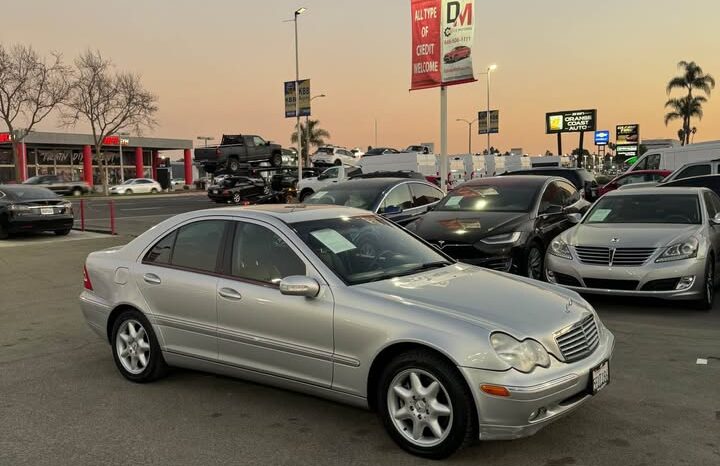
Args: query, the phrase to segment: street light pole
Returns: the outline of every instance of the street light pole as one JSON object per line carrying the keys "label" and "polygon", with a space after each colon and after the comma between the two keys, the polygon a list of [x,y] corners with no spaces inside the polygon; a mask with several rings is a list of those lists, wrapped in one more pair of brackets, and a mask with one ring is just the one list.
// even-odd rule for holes
{"label": "street light pole", "polygon": [[464,122],[468,124],[468,152],[471,156],[472,154],[472,124],[478,121],[478,119],[475,119],[471,121],[469,121],[465,119],[456,119],[457,122]]}
{"label": "street light pole", "polygon": [[120,175],[121,183],[124,183],[125,180],[124,175],[124,168],[123,153],[122,149],[123,143],[122,137],[125,136],[129,136],[129,133],[125,132],[120,132],[117,134],[118,138],[119,149],[120,165]]}
{"label": "street light pole", "polygon": [[[305,129],[306,133],[306,149],[308,152],[308,156],[310,156],[309,151],[310,153],[310,139],[309,120],[309,116],[306,116],[305,121],[306,125]],[[318,98],[323,98],[327,96],[325,94],[322,94],[311,97],[310,102],[312,103],[312,101]],[[311,106],[312,109],[312,104]]]}
{"label": "street light pole", "polygon": [[298,153],[298,182],[302,180],[302,173],[303,159],[302,148],[301,125],[299,99],[299,56],[298,33],[298,16],[307,10],[302,6],[294,12],[295,44],[296,72],[295,92],[296,102],[296,124]]}
{"label": "street light pole", "polygon": [[487,111],[486,116],[487,120],[487,151],[488,155],[491,155],[490,150],[491,145],[490,116],[491,112],[490,97],[490,78],[491,72],[497,69],[497,65],[493,64],[488,66],[486,74],[487,76]]}
{"label": "street light pole", "polygon": [[214,139],[213,137],[205,136],[197,136],[197,140],[201,140],[204,141],[204,147],[207,147],[208,145],[208,141],[210,141]]}

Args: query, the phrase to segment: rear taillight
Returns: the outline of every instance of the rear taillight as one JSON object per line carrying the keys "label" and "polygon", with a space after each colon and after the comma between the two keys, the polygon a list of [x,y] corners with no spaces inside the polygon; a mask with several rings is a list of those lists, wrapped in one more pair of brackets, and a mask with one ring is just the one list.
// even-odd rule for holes
{"label": "rear taillight", "polygon": [[83,271],[83,284],[85,289],[91,291],[93,290],[92,284],[89,278],[89,277],[86,266],[84,266]]}

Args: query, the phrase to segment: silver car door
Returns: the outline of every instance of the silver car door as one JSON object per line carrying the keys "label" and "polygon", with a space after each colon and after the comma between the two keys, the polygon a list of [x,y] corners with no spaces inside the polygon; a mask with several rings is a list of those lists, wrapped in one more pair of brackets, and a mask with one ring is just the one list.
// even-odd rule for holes
{"label": "silver car door", "polygon": [[204,220],[186,224],[163,238],[150,249],[134,272],[134,278],[149,308],[153,322],[159,331],[165,351],[214,360],[218,359],[217,340],[217,289],[218,279],[215,274],[219,258],[222,254],[221,247],[229,222],[222,220]]}
{"label": "silver car door", "polygon": [[[332,382],[333,336],[333,297],[322,278],[302,255],[280,232],[269,226],[248,221],[236,222],[235,231],[226,255],[225,277],[218,281],[218,341],[221,360],[230,364],[329,388]],[[281,295],[278,286],[280,279],[291,275],[309,275],[322,284],[319,297],[311,298]]]}
{"label": "silver car door", "polygon": [[717,213],[720,213],[720,197],[713,192],[704,192],[704,198],[707,210],[709,224],[708,229],[710,237],[710,241],[714,251],[716,252],[716,270],[718,270],[718,261],[720,261],[720,242],[720,226],[715,224],[711,221]]}

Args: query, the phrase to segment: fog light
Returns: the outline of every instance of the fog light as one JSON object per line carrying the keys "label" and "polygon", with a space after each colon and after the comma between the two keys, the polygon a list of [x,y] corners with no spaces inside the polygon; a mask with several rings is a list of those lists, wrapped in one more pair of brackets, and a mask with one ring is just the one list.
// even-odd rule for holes
{"label": "fog light", "polygon": [[692,287],[695,281],[695,276],[686,276],[681,278],[678,282],[676,286],[676,290],[684,290],[688,289]]}
{"label": "fog light", "polygon": [[542,407],[537,410],[532,412],[529,417],[529,422],[535,421],[543,416],[547,413],[547,409],[544,407]]}
{"label": "fog light", "polygon": [[546,273],[548,281],[549,282],[554,284],[557,283],[554,272],[549,270],[547,270]]}
{"label": "fog light", "polygon": [[484,392],[491,395],[503,397],[507,397],[511,395],[510,394],[506,387],[501,386],[491,385],[480,385],[480,389]]}

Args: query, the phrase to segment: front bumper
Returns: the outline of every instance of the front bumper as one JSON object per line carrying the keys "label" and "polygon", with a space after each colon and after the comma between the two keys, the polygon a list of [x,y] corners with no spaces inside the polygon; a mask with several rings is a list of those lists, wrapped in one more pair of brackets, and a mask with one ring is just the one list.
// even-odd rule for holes
{"label": "front bumper", "polygon": [[[599,345],[591,355],[581,360],[570,363],[561,362],[551,357],[551,365],[547,368],[537,367],[531,374],[524,374],[513,369],[503,372],[491,371],[464,367],[460,367],[473,392],[478,413],[480,440],[511,440],[533,435],[549,424],[572,412],[593,397],[589,387],[591,383],[591,371],[605,361],[611,361],[614,348],[614,337],[608,329],[603,326]],[[506,387],[511,394],[507,397],[494,396],[481,391],[479,387],[486,384]]]}
{"label": "front bumper", "polygon": [[[705,258],[697,258],[661,263],[657,263],[652,260],[644,265],[636,267],[613,267],[582,264],[577,258],[570,260],[547,254],[545,264],[548,281],[581,293],[605,295],[651,297],[672,300],[692,300],[703,296],[704,290]],[[676,289],[677,281],[684,277],[694,277],[692,285],[683,289]]]}

